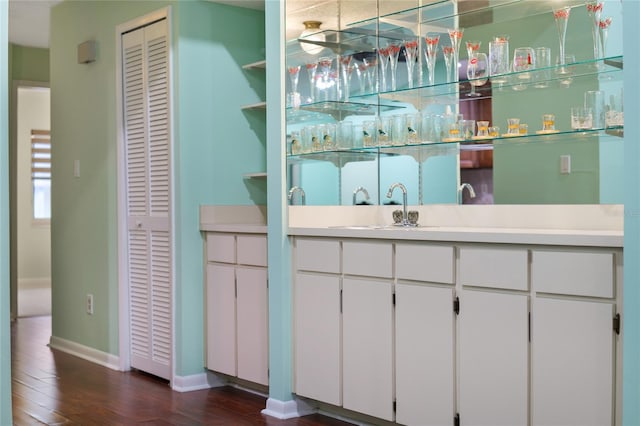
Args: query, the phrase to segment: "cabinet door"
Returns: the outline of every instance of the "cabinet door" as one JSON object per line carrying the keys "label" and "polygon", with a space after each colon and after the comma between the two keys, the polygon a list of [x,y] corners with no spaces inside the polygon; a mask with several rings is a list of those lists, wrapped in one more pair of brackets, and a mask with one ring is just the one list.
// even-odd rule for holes
{"label": "cabinet door", "polygon": [[262,384],[268,386],[268,307],[267,284],[267,272],[265,268],[247,268],[237,267],[236,271],[237,283],[237,373],[239,378]]}
{"label": "cabinet door", "polygon": [[341,385],[340,280],[338,276],[320,275],[309,273],[297,273],[294,290],[294,337],[295,359],[295,392],[299,395],[336,405],[341,405],[342,401]]}
{"label": "cabinet door", "polygon": [[207,264],[207,368],[229,375],[236,376],[236,314],[235,291],[235,268],[231,265]]}
{"label": "cabinet door", "polygon": [[533,391],[532,405],[534,425],[579,425],[583,426],[613,424],[613,375],[614,369],[612,317],[614,313],[613,305],[605,303],[537,298],[533,306],[532,315],[532,369]]}
{"label": "cabinet door", "polygon": [[452,288],[441,288],[416,285],[396,284],[395,328],[396,360],[396,422],[408,425],[443,425],[452,423],[454,415],[454,369],[453,332],[454,328],[453,293]]}
{"label": "cabinet door", "polygon": [[393,420],[393,348],[392,287],[390,282],[364,279],[343,279],[343,407],[386,420]]}
{"label": "cabinet door", "polygon": [[506,426],[527,425],[528,418],[528,297],[524,295],[495,293],[467,290],[460,293],[459,336],[460,387],[459,394],[459,408],[462,424],[471,425],[502,425]]}

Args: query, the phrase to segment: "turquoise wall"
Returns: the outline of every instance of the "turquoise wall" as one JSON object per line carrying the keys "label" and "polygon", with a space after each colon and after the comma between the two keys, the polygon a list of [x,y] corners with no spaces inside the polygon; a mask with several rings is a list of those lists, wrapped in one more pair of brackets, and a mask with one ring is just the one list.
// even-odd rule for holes
{"label": "turquoise wall", "polygon": [[0,1],[0,424],[12,424],[11,380],[10,315],[10,302],[9,291],[10,287],[9,272],[9,225],[8,144],[8,111],[9,87],[7,83],[9,79],[8,66],[8,2]]}
{"label": "turquoise wall", "polygon": [[[94,1],[89,2],[64,2],[53,8],[51,46],[52,136],[57,141],[53,154],[52,239],[53,335],[112,354],[118,354],[117,204],[116,199],[117,182],[116,76],[116,26],[169,5],[173,7],[174,114],[175,122],[174,160],[175,170],[174,194],[176,299],[175,304],[176,348],[175,371],[178,376],[202,373],[204,362],[202,237],[199,231],[199,204],[263,204],[266,199],[265,188],[241,178],[242,171],[264,171],[264,131],[258,127],[259,117],[241,113],[240,105],[256,102],[264,93],[264,83],[240,70],[242,65],[262,58],[264,18],[262,13],[202,1],[168,2],[130,2]],[[92,64],[78,65],[75,57],[77,44],[90,39],[97,40],[98,60]],[[83,311],[86,293],[94,293],[95,315],[89,316]],[[73,159],[80,159],[81,178],[73,178]]]}
{"label": "turquoise wall", "polygon": [[625,36],[624,40],[625,62],[625,114],[627,118],[625,125],[624,173],[625,181],[624,254],[624,303],[623,330],[624,334],[623,355],[623,425],[628,426],[640,425],[640,351],[640,195],[640,147],[638,143],[640,139],[640,123],[636,117],[640,117],[640,104],[637,97],[627,95],[640,93],[640,84],[638,78],[640,74],[640,56],[638,52],[638,30],[637,26],[640,21],[640,2],[626,0],[623,4],[624,14]]}

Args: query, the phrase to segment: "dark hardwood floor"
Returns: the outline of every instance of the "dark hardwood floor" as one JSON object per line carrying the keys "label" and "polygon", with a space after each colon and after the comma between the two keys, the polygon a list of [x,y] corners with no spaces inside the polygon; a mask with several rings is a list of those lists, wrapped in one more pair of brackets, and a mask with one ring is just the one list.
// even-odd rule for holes
{"label": "dark hardwood floor", "polygon": [[50,336],[51,324],[50,317],[19,318],[12,326],[12,375],[13,413],[15,425],[177,425],[299,425],[303,426],[326,425],[348,425],[344,422],[319,415],[314,415],[288,420],[279,420],[260,414],[265,405],[266,398],[231,387],[227,387],[184,393],[173,392],[165,381],[137,372],[117,372],[67,354],[50,349],[47,345]]}

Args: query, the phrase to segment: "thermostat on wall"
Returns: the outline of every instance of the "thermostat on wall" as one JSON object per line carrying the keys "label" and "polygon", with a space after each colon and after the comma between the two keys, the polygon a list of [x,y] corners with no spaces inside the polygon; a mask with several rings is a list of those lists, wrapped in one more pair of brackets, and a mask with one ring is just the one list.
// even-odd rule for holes
{"label": "thermostat on wall", "polygon": [[81,64],[85,64],[95,62],[96,58],[96,43],[93,39],[82,43],[78,45],[77,51],[78,63]]}

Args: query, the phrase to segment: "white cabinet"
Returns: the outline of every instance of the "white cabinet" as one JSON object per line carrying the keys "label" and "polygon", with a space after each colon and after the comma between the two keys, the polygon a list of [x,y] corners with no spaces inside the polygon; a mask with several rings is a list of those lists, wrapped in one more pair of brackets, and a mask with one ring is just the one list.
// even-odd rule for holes
{"label": "white cabinet", "polygon": [[342,351],[341,341],[340,284],[340,278],[336,276],[325,275],[310,273],[297,273],[295,278],[294,291],[294,304],[295,392],[299,395],[337,405],[342,405],[341,355]]}
{"label": "white cabinet", "polygon": [[611,303],[543,298],[536,298],[532,326],[532,372],[533,390],[532,397],[533,425],[548,426],[560,424],[582,426],[611,424],[614,417],[614,334],[612,323],[614,308]]}
{"label": "white cabinet", "polygon": [[495,293],[482,291],[466,290],[460,293],[459,338],[457,350],[460,364],[459,379],[459,410],[463,424],[474,425],[502,425],[506,426],[527,425],[528,421],[528,297],[524,295]]}
{"label": "white cabinet", "polygon": [[211,370],[263,385],[268,385],[268,288],[266,262],[266,235],[253,235],[217,233],[207,233],[206,306],[207,368]]}
{"label": "white cabinet", "polygon": [[343,278],[343,404],[345,408],[387,420],[393,421],[393,324],[392,283],[388,281],[354,278]]}
{"label": "white cabinet", "polygon": [[396,397],[396,423],[408,425],[437,426],[451,424],[454,416],[454,333],[453,288],[433,287],[422,284],[398,284],[395,289],[396,296],[395,329],[395,375]]}

